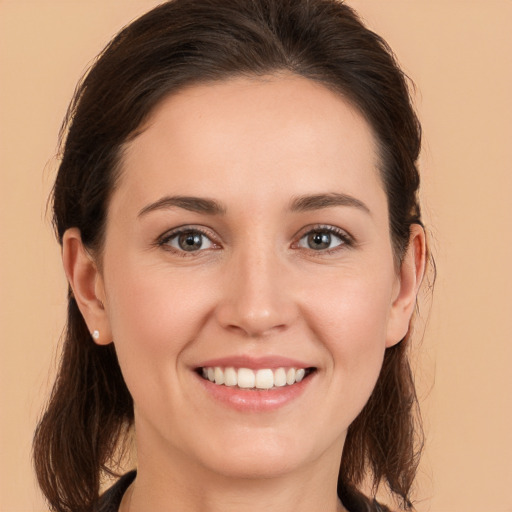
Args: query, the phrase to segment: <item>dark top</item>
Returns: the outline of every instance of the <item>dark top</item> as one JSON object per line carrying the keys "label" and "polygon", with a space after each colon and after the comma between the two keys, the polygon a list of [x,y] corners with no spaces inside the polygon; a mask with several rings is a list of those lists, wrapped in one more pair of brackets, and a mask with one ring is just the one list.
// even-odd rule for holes
{"label": "dark top", "polygon": [[[100,497],[98,512],[118,512],[123,495],[129,486],[134,480],[136,476],[136,471],[134,470],[123,476],[110,488]],[[350,512],[385,512],[387,509],[381,506],[374,500],[373,505],[369,507],[362,503],[349,503],[350,507]]]}
{"label": "dark top", "polygon": [[100,497],[98,512],[118,512],[123,495],[129,486],[134,480],[136,476],[136,471],[133,470],[123,476]]}

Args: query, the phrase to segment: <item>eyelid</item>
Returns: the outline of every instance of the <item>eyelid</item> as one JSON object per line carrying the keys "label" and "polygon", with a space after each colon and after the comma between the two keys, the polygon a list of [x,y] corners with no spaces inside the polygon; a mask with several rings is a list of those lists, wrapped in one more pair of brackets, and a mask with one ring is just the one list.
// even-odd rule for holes
{"label": "eyelid", "polygon": [[292,245],[298,247],[298,243],[307,235],[313,232],[328,232],[338,237],[344,242],[340,245],[330,249],[318,250],[310,249],[306,249],[313,253],[322,254],[328,254],[344,248],[355,246],[355,239],[350,233],[343,229],[336,226],[325,224],[317,224],[308,226],[301,229],[295,237],[297,241]]}
{"label": "eyelid", "polygon": [[[183,225],[170,229],[158,237],[155,244],[160,247],[164,247],[168,250],[176,253],[182,256],[193,256],[206,251],[220,248],[221,245],[218,239],[219,237],[215,235],[212,231],[201,226],[193,225]],[[189,232],[194,232],[202,235],[209,239],[213,246],[206,249],[200,249],[196,251],[186,251],[177,249],[169,245],[169,241],[183,233],[187,233]]]}
{"label": "eyelid", "polygon": [[[194,225],[182,225],[171,229],[162,234],[156,241],[155,245],[162,247],[166,246],[168,250],[176,253],[182,256],[196,256],[206,251],[218,249],[222,247],[219,237],[211,230],[202,226]],[[343,243],[333,248],[321,250],[307,249],[308,251],[319,255],[324,254],[328,254],[345,248],[349,248],[354,246],[356,242],[353,236],[345,230],[336,226],[325,224],[315,224],[303,227],[294,237],[292,248],[298,248],[305,249],[298,246],[298,243],[307,235],[313,232],[320,232],[324,231],[333,234],[341,239]],[[187,232],[196,232],[208,238],[213,245],[213,247],[188,252],[183,250],[179,250],[168,245],[169,240]]]}

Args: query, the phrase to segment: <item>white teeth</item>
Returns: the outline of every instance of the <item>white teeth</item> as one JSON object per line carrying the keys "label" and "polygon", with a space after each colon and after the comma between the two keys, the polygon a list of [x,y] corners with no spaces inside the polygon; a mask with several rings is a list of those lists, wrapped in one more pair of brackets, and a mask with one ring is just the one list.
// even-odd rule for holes
{"label": "white teeth", "polygon": [[286,381],[286,372],[284,368],[278,368],[274,373],[274,386],[279,387],[285,386],[287,382]]}
{"label": "white teeth", "polygon": [[305,369],[301,368],[296,371],[296,373],[295,378],[296,382],[301,382],[303,379],[305,375]]}
{"label": "white teeth", "polygon": [[215,383],[219,385],[224,384],[225,380],[224,372],[223,372],[221,368],[217,367],[215,367],[214,371]]}
{"label": "white teeth", "polygon": [[267,390],[276,387],[282,387],[286,385],[291,385],[300,382],[304,379],[306,372],[305,368],[293,368],[262,369],[254,370],[247,368],[242,368],[236,369],[232,367],[223,368],[221,367],[203,367],[200,372],[204,378],[218,385],[235,386],[245,389],[256,389]]}
{"label": "white teeth", "polygon": [[238,381],[237,376],[237,372],[234,368],[230,367],[229,367],[224,370],[225,385],[228,386],[236,386]]}
{"label": "white teeth", "polygon": [[244,368],[240,368],[237,375],[238,379],[238,386],[241,388],[251,388],[255,387],[255,383],[256,379],[254,372],[250,369]]}
{"label": "white teeth", "polygon": [[255,387],[259,389],[271,389],[274,385],[274,372],[270,369],[259,369],[256,373],[256,378]]}
{"label": "white teeth", "polygon": [[288,385],[292,385],[295,381],[295,377],[296,371],[294,368],[289,368],[286,374],[286,381]]}

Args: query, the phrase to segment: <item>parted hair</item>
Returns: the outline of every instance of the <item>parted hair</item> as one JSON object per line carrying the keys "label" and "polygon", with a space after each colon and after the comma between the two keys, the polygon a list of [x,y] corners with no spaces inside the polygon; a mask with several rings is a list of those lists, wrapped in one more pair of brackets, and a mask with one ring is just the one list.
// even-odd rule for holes
{"label": "parted hair", "polygon": [[[110,42],[79,83],[62,126],[60,162],[52,197],[54,227],[60,244],[67,228],[79,227],[84,245],[101,261],[108,203],[122,169],[119,163],[123,147],[164,98],[187,86],[243,76],[252,77],[287,72],[316,81],[345,97],[364,116],[374,132],[379,151],[379,172],[388,201],[391,236],[397,268],[407,248],[412,223],[421,223],[418,199],[419,176],[417,165],[421,142],[421,128],[411,103],[407,79],[385,41],[364,25],[352,8],[337,0],[174,0],[162,4],[125,27]],[[35,433],[33,455],[38,481],[53,511],[61,512],[91,512],[97,506],[102,478],[113,471],[116,451],[131,430],[134,421],[133,402],[119,368],[114,343],[104,347],[94,343],[70,289],[68,296],[68,313],[58,373],[50,398]],[[339,469],[338,493],[345,506],[371,511],[386,510],[373,499],[380,486],[387,487],[406,511],[412,509],[411,490],[422,446],[422,434],[414,383],[409,362],[409,333],[400,343],[386,350],[382,369],[371,398],[349,428]],[[371,482],[372,496],[362,494],[362,483]]]}

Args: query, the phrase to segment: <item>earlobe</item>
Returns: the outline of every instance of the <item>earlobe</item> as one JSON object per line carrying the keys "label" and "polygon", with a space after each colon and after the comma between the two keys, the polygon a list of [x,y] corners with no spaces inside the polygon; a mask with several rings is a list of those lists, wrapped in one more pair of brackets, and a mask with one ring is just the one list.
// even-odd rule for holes
{"label": "earlobe", "polygon": [[81,234],[78,228],[70,228],[64,233],[62,245],[62,256],[64,269],[75,299],[95,343],[102,345],[108,344],[113,340],[107,313],[105,307],[105,296],[103,279],[93,258],[82,243]]}
{"label": "earlobe", "polygon": [[406,336],[409,329],[410,321],[416,305],[416,300],[423,277],[425,269],[426,259],[426,243],[425,232],[422,226],[418,224],[412,224],[410,230],[410,241],[400,269],[398,292],[392,303],[386,343],[386,347],[390,347],[398,343]]}

